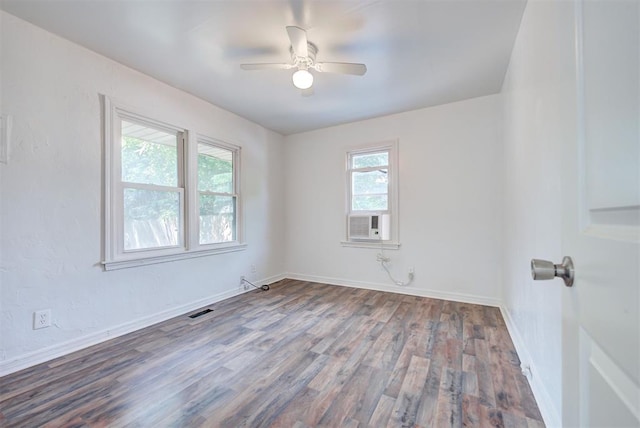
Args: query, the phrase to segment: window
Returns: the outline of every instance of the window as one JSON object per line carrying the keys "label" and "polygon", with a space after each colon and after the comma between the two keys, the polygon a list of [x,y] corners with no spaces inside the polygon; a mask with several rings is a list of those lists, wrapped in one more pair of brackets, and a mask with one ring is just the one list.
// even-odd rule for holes
{"label": "window", "polygon": [[217,146],[212,142],[206,142],[198,142],[198,180],[197,184],[199,211],[199,243],[202,245],[226,242],[236,241],[236,215],[237,197],[234,172],[234,161],[235,155],[233,150]]}
{"label": "window", "polygon": [[107,270],[160,262],[242,249],[239,226],[239,168],[240,148],[236,146],[204,136],[196,136],[194,132],[145,117],[119,107],[105,97],[105,233],[105,259],[103,263]]}
{"label": "window", "polygon": [[[346,209],[347,219],[345,233],[347,240],[342,243],[343,245],[368,247],[373,246],[380,247],[381,242],[361,242],[361,240],[351,239],[347,236],[350,218],[353,226],[354,216],[371,216],[388,215],[390,219],[390,240],[385,242],[385,247],[398,248],[398,216],[396,163],[397,159],[397,141],[393,141],[356,149],[347,152],[347,205]],[[376,216],[373,221],[379,220]]]}
{"label": "window", "polygon": [[183,245],[183,236],[181,232],[183,228],[184,192],[179,156],[183,152],[182,148],[184,131],[165,129],[133,119],[121,119],[121,132],[120,163],[121,175],[117,192],[122,194],[122,206],[123,216],[122,229],[118,234],[122,239],[123,252],[128,252],[158,248],[175,248]]}
{"label": "window", "polygon": [[351,201],[350,206],[350,212],[372,212],[387,213],[389,209],[389,149],[384,149],[379,151],[359,153],[351,153],[349,157]]}

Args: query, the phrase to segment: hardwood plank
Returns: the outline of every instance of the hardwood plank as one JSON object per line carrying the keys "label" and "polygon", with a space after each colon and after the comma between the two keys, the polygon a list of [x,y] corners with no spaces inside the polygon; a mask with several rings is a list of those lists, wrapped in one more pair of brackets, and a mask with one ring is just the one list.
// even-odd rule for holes
{"label": "hardwood plank", "polygon": [[527,428],[528,424],[525,417],[518,416],[513,414],[514,413],[502,411],[502,415],[503,423],[506,428]]}
{"label": "hardwood plank", "polygon": [[[289,405],[283,410],[273,422],[271,426],[278,427],[311,426],[300,420],[301,416],[300,409],[307,409],[312,412],[316,409],[316,405],[320,392],[307,386],[300,391],[291,401]],[[318,420],[321,417],[317,416]]]}
{"label": "hardwood plank", "polygon": [[367,337],[377,324],[377,321],[366,317],[354,315],[355,322],[337,336],[335,341],[331,344],[325,352],[332,356],[345,359],[349,357],[357,347],[362,340]]}
{"label": "hardwood plank", "polygon": [[307,425],[315,427],[319,426],[319,422],[333,403],[334,399],[340,392],[344,386],[344,383],[334,383],[324,390],[318,393],[317,397],[313,404],[309,409],[305,410],[304,414],[301,418]]}
{"label": "hardwood plank", "polygon": [[395,365],[405,343],[406,339],[406,333],[404,329],[405,322],[411,310],[411,305],[403,301],[398,307],[391,318],[387,323],[384,331],[375,342],[370,351],[363,362],[364,364],[380,368],[386,370],[392,370]]}
{"label": "hardwood plank", "polygon": [[431,356],[429,369],[423,390],[422,395],[418,409],[417,418],[423,426],[435,426],[435,421],[437,405],[443,369],[446,362],[445,353],[446,355],[446,332],[440,330],[442,325],[439,321],[434,327],[432,334],[432,346],[431,350],[428,354]]}
{"label": "hardwood plank", "polygon": [[475,396],[466,394],[462,394],[462,427],[476,427],[481,426],[480,421],[480,406],[478,398]]}
{"label": "hardwood plank", "polygon": [[[350,383],[348,388],[343,389],[349,393],[357,396],[357,401],[354,406],[350,409],[350,416],[365,425],[368,425],[377,407],[384,390],[388,377],[388,373],[379,369],[369,367],[361,364],[358,371],[354,375],[354,377]],[[351,388],[352,384],[357,386],[357,388]]]}
{"label": "hardwood plank", "polygon": [[476,372],[478,380],[478,394],[482,405],[490,407],[495,407],[495,397],[493,385],[493,380],[491,372],[490,358],[488,348],[485,340],[478,339],[474,339],[476,352]]}
{"label": "hardwood plank", "polygon": [[462,373],[458,370],[447,367],[443,372],[441,380],[440,391],[438,397],[436,416],[436,426],[441,427],[460,427],[462,424]]}
{"label": "hardwood plank", "polygon": [[322,370],[310,381],[308,387],[319,391],[323,391],[330,387],[339,376],[344,374],[343,364],[340,359],[333,357],[329,357],[329,360]]}
{"label": "hardwood plank", "polygon": [[472,371],[462,371],[462,392],[471,396],[478,397],[478,385],[477,374]]}
{"label": "hardwood plank", "polygon": [[425,327],[420,323],[404,324],[404,334],[407,338],[405,343],[393,369],[391,374],[391,378],[385,390],[385,394],[393,397],[397,397],[409,366],[412,356],[426,357],[427,349],[427,344],[424,339],[428,336],[430,332],[423,329]]}
{"label": "hardwood plank", "polygon": [[388,322],[391,318],[401,303],[399,300],[387,300],[381,305],[376,307],[370,316],[374,319],[380,322]]}
{"label": "hardwood plank", "polygon": [[509,346],[505,344],[497,328],[489,327],[487,329],[490,348],[490,361],[496,402],[496,406],[505,413],[510,413],[524,417],[525,415],[520,402],[520,395],[513,377],[513,363],[510,358]]}
{"label": "hardwood plank", "polygon": [[489,408],[483,405],[479,406],[480,412],[480,426],[487,427],[501,428],[505,428],[502,412],[500,410],[493,408]]}
{"label": "hardwood plank", "polygon": [[395,405],[396,399],[385,395],[381,395],[379,399],[375,409],[371,417],[369,422],[369,426],[373,427],[377,427],[386,426]]}
{"label": "hardwood plank", "polygon": [[412,356],[405,378],[397,398],[389,420],[388,426],[412,426],[417,423],[417,414],[423,389],[429,369],[430,360],[420,357]]}
{"label": "hardwood plank", "polygon": [[385,328],[368,352],[363,361],[363,364],[379,368],[385,368],[389,369],[395,361],[392,361],[392,357],[388,351],[392,343],[396,340],[398,335],[394,329]]}
{"label": "hardwood plank", "polygon": [[359,365],[350,378],[348,383],[344,384],[339,393],[335,394],[334,399],[323,415],[319,422],[319,425],[343,425],[347,419],[358,420],[365,424],[368,422],[377,404],[377,402],[384,389],[386,376],[378,369],[363,365]]}
{"label": "hardwood plank", "polygon": [[463,341],[463,353],[467,355],[475,355],[475,343],[473,339],[475,338],[474,333],[474,325],[467,321],[464,321],[462,329]]}
{"label": "hardwood plank", "polygon": [[463,336],[463,319],[458,309],[458,304],[453,303],[449,305],[450,312],[444,312],[441,316],[441,322],[445,323],[445,328],[442,330],[447,332],[450,339],[462,340]]}

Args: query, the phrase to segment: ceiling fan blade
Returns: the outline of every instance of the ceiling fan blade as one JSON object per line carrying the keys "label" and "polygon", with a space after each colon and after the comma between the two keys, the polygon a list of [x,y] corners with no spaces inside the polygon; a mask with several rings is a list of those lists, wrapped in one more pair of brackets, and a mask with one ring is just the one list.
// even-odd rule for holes
{"label": "ceiling fan blade", "polygon": [[357,75],[361,76],[366,73],[367,69],[365,64],[350,63],[330,62],[325,62],[321,63],[316,63],[314,67],[317,71],[322,72],[338,73],[343,74]]}
{"label": "ceiling fan blade", "polygon": [[240,64],[241,69],[246,70],[257,70],[278,69],[290,69],[294,67],[292,64],[280,63],[257,63],[253,64]]}
{"label": "ceiling fan blade", "polygon": [[305,58],[309,56],[308,49],[308,42],[306,32],[304,29],[294,26],[287,26],[286,28],[291,44],[294,54],[297,56]]}
{"label": "ceiling fan blade", "polygon": [[314,91],[313,87],[312,87],[305,89],[301,90],[301,95],[304,97],[308,97],[314,95]]}

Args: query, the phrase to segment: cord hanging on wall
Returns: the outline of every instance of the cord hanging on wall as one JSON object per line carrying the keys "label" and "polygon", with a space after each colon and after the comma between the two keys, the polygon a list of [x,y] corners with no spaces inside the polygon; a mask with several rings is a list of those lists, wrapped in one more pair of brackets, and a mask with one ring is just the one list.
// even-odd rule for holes
{"label": "cord hanging on wall", "polygon": [[384,254],[384,248],[383,243],[381,238],[380,242],[381,244],[381,252],[377,254],[377,260],[385,270],[389,278],[395,285],[400,286],[406,286],[412,283],[414,279],[415,274],[413,268],[409,268],[408,278],[407,282],[400,281],[395,279],[391,273],[390,269],[386,264],[390,262],[390,258]]}
{"label": "cord hanging on wall", "polygon": [[261,289],[263,291],[269,291],[270,289],[269,285],[266,285],[266,284],[259,287],[244,278],[242,278],[242,282],[244,283],[245,282],[257,289]]}

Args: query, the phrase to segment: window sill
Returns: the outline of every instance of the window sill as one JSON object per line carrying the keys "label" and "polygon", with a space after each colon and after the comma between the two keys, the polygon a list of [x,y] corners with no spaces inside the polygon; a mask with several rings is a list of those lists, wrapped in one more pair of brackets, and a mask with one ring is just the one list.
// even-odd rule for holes
{"label": "window sill", "polygon": [[227,245],[215,248],[211,248],[200,250],[185,251],[178,253],[155,256],[147,257],[141,257],[108,261],[103,261],[102,264],[105,271],[115,270],[148,265],[168,262],[186,259],[201,257],[217,254],[233,252],[245,250],[247,246],[247,243],[238,244]]}
{"label": "window sill", "polygon": [[381,244],[377,241],[373,242],[359,241],[341,241],[340,245],[344,247],[361,248],[379,249],[392,250],[399,250],[401,244],[397,242],[390,242]]}

